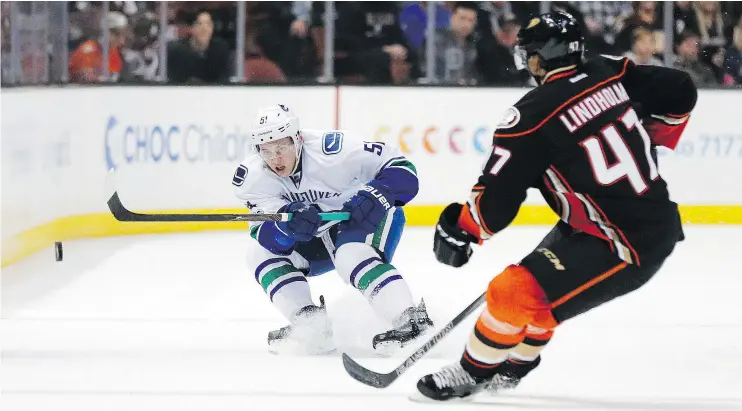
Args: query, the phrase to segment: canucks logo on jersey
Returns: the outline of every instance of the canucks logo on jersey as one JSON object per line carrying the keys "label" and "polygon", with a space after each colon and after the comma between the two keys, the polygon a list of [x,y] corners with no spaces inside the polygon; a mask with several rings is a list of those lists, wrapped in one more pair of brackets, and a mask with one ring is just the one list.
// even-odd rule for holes
{"label": "canucks logo on jersey", "polygon": [[330,132],[324,134],[322,138],[322,147],[323,153],[328,155],[335,154],[339,153],[342,149],[343,133],[339,132]]}

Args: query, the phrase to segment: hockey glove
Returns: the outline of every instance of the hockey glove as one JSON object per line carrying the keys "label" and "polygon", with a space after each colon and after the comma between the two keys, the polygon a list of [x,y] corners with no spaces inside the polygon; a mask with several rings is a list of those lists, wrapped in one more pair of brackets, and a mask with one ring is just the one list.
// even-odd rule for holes
{"label": "hockey glove", "polygon": [[340,230],[358,229],[364,232],[369,233],[375,232],[382,221],[395,202],[395,197],[387,187],[373,179],[343,205],[342,211],[350,212],[350,219],[339,226]]}
{"label": "hockey glove", "polygon": [[318,228],[322,225],[322,221],[319,215],[320,209],[315,204],[307,205],[302,202],[292,202],[281,207],[278,211],[280,213],[293,213],[291,220],[277,223],[278,228],[287,235],[296,241],[301,242],[306,242],[311,240],[318,232]]}
{"label": "hockey glove", "polygon": [[444,264],[456,267],[460,267],[467,263],[473,251],[470,245],[471,242],[477,242],[477,239],[471,234],[465,231],[458,226],[458,220],[464,205],[457,203],[452,203],[447,206],[440,215],[439,220],[435,228],[433,250],[438,261]]}

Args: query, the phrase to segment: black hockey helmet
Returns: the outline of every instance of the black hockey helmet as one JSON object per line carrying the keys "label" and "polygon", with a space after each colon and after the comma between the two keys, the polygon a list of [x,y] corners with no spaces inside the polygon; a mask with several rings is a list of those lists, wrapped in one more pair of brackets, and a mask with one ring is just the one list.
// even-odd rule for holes
{"label": "black hockey helmet", "polygon": [[578,22],[568,12],[556,11],[532,18],[526,26],[519,31],[515,53],[515,61],[518,69],[527,69],[527,62],[529,57],[536,55],[540,57],[542,66],[547,72],[562,67],[578,64],[582,62],[585,42]]}

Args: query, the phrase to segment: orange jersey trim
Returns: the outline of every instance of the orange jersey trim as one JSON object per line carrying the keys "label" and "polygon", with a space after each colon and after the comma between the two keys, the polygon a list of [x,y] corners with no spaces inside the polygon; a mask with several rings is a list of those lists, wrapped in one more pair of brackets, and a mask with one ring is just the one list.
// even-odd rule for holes
{"label": "orange jersey trim", "polygon": [[623,262],[618,265],[594,278],[591,280],[560,298],[551,304],[552,309],[556,308],[598,283],[613,275],[626,267],[629,263]]}
{"label": "orange jersey trim", "polygon": [[562,104],[537,125],[529,130],[523,132],[510,134],[503,134],[495,133],[493,137],[508,138],[517,137],[532,133],[540,128],[545,124],[561,110],[577,99],[592,91],[624,76],[626,71],[629,60],[626,58],[622,71],[618,74],[605,80],[586,90],[574,96]]}
{"label": "orange jersey trim", "polygon": [[[469,205],[465,204],[462,210],[458,220],[458,224],[460,228],[476,237],[480,246],[483,242],[481,238],[481,228],[473,219],[470,213],[477,210],[470,210]],[[481,220],[481,214],[480,217]]]}
{"label": "orange jersey trim", "polygon": [[553,76],[548,78],[545,83],[546,84],[558,79],[570,76],[576,73],[577,71],[575,68],[574,70],[570,70],[566,72],[557,74]]}

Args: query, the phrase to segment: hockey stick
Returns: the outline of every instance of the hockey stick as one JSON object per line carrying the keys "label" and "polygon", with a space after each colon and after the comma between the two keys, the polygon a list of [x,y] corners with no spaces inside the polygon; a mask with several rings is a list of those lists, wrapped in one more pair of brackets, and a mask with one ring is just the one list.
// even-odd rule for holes
{"label": "hockey stick", "polygon": [[[107,202],[109,210],[118,221],[129,222],[225,222],[264,221],[290,221],[292,217],[292,213],[284,213],[262,214],[255,213],[237,214],[146,214],[136,213],[129,210],[123,205],[114,186],[113,193]],[[323,221],[343,221],[349,219],[350,213],[346,212],[324,212],[319,214]],[[114,185],[115,173],[112,168],[107,177],[109,187]]]}
{"label": "hockey stick", "polygon": [[[267,221],[290,221],[293,213],[253,214],[148,214],[136,213],[129,210],[122,204],[117,192],[114,192],[108,201],[108,206],[113,215],[118,221],[129,222],[220,222]],[[347,220],[349,217],[349,212],[324,212],[319,214],[323,221]]]}
{"label": "hockey stick", "polygon": [[412,366],[455,328],[459,324],[485,301],[485,294],[482,294],[459,314],[441,330],[403,362],[403,363],[390,373],[383,374],[375,372],[363,367],[343,352],[342,358],[344,366],[349,375],[358,381],[367,385],[377,388],[385,388],[391,384],[408,369]]}

